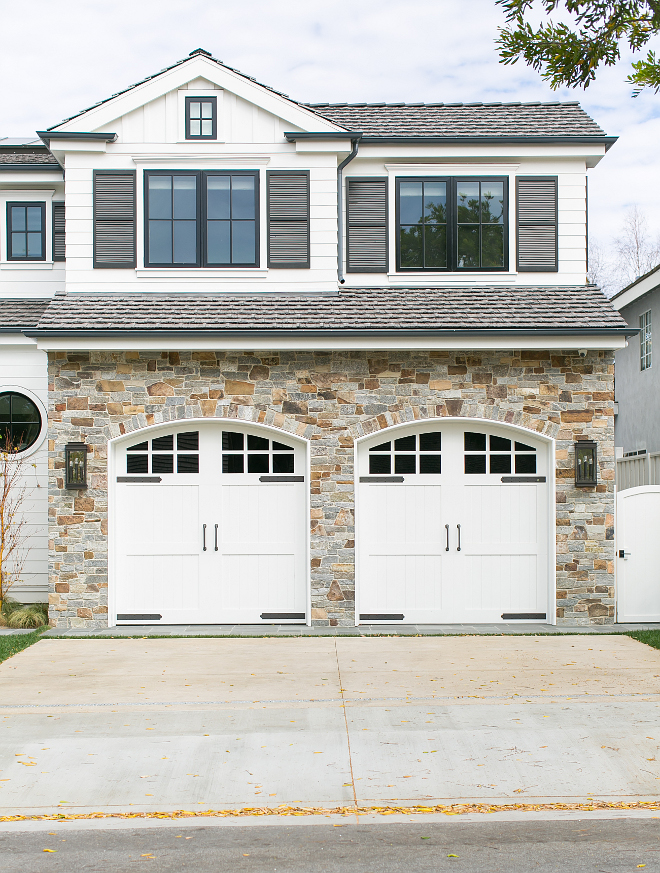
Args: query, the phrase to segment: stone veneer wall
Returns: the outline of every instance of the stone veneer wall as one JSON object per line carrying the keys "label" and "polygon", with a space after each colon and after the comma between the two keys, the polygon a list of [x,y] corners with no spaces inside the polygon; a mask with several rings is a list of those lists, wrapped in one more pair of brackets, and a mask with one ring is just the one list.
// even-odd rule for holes
{"label": "stone veneer wall", "polygon": [[[230,418],[273,425],[311,439],[311,538],[312,618],[315,625],[349,625],[354,623],[353,439],[397,423],[447,416],[465,416],[522,425],[556,439],[557,561],[558,623],[566,625],[604,624],[614,621],[613,528],[614,476],[613,410],[613,353],[591,351],[585,360],[574,353],[532,351],[446,352],[442,351],[358,352],[111,352],[52,352],[49,357],[50,431],[50,622],[63,627],[99,627],[107,624],[107,439],[150,425],[189,418]],[[574,489],[572,442],[579,436],[599,442],[599,486],[589,489]],[[89,445],[89,488],[82,493],[63,488],[64,444],[82,440]]]}

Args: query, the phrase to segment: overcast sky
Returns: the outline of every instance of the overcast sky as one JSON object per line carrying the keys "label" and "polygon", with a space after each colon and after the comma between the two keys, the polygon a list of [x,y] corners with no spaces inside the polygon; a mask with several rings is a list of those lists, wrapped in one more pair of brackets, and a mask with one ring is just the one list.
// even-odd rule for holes
{"label": "overcast sky", "polygon": [[301,101],[318,102],[398,101],[415,102],[578,100],[608,133],[621,138],[590,176],[590,229],[604,243],[619,229],[626,207],[636,203],[645,212],[655,234],[660,232],[660,155],[660,96],[646,95],[633,99],[625,78],[629,69],[629,58],[614,69],[605,70],[587,91],[553,91],[533,72],[520,63],[508,68],[499,63],[494,41],[504,16],[493,0],[285,0],[73,0],[56,3],[51,0],[0,1],[0,136],[31,135],[155,72],[201,46],[229,65]]}

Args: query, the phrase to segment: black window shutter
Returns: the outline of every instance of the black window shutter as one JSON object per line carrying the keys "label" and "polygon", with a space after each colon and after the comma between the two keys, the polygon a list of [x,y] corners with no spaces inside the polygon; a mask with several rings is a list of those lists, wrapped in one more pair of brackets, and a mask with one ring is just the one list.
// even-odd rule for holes
{"label": "black window shutter", "polygon": [[53,261],[65,261],[65,202],[52,202],[52,257]]}
{"label": "black window shutter", "polygon": [[347,183],[347,272],[387,273],[388,269],[388,229],[387,225],[388,209],[387,199],[388,185],[387,178],[348,178]]}
{"label": "black window shutter", "polygon": [[273,268],[310,268],[310,176],[308,171],[267,171],[268,255],[268,267]]}
{"label": "black window shutter", "polygon": [[558,268],[558,181],[556,177],[517,177],[517,268],[519,272],[556,272]]}
{"label": "black window shutter", "polygon": [[94,268],[134,268],[136,264],[136,172],[129,170],[124,171],[94,171]]}

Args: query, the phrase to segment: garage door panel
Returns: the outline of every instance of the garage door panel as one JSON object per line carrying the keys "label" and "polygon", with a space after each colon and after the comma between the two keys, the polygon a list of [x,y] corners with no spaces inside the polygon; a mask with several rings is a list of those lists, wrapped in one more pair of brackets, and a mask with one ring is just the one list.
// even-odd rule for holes
{"label": "garage door panel", "polygon": [[305,503],[300,499],[303,492],[299,485],[291,484],[268,484],[264,485],[242,484],[229,484],[222,487],[222,541],[227,544],[245,542],[247,533],[252,542],[294,542],[301,517],[301,507]]}
{"label": "garage door panel", "polygon": [[438,486],[410,485],[376,485],[366,484],[361,491],[361,499],[365,502],[360,514],[364,523],[360,535],[371,545],[382,544],[386,545],[391,542],[416,543],[425,543],[437,541],[442,528],[441,507],[441,490]]}
{"label": "garage door panel", "polygon": [[469,613],[484,611],[491,613],[485,620],[500,620],[503,612],[514,613],[545,612],[545,592],[540,590],[538,560],[536,555],[522,555],[518,554],[497,556],[490,555],[465,556],[464,582],[461,588],[463,599],[462,607]]}
{"label": "garage door panel", "polygon": [[198,552],[200,536],[199,507],[199,487],[195,485],[127,485],[119,488],[117,498],[117,523],[119,535],[126,544],[128,551],[141,552],[177,553],[183,551]]}
{"label": "garage door panel", "polygon": [[147,614],[161,612],[165,610],[195,610],[199,608],[199,576],[198,557],[194,555],[180,555],[172,554],[167,556],[137,555],[126,555],[123,564],[123,571],[128,584],[121,586],[121,594],[122,612]]}
{"label": "garage door panel", "polygon": [[464,519],[462,523],[466,544],[471,540],[480,543],[516,544],[517,549],[521,543],[530,543],[536,545],[538,538],[537,495],[536,486],[497,484],[493,485],[477,486],[467,485],[464,489]]}
{"label": "garage door panel", "polygon": [[373,555],[369,563],[367,578],[361,580],[360,597],[360,611],[365,613],[388,614],[404,613],[407,621],[410,609],[421,611],[429,621],[434,619],[428,615],[435,610],[440,610],[442,605],[442,569],[440,556],[418,555],[397,556],[385,555]]}
{"label": "garage door panel", "polygon": [[261,612],[305,612],[305,597],[304,590],[297,579],[295,554],[261,555],[250,554],[234,554],[226,557],[223,562],[223,577],[232,583],[222,587],[222,603],[223,613],[235,615],[241,613],[250,616],[250,620],[257,620]]}

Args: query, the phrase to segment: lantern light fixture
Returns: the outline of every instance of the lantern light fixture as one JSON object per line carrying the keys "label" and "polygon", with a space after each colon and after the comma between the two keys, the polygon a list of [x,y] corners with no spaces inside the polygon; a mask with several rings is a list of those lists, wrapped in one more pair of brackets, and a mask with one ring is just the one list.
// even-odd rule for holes
{"label": "lantern light fixture", "polygon": [[79,489],[87,487],[87,445],[84,443],[68,443],[65,447],[65,487],[68,489]]}
{"label": "lantern light fixture", "polygon": [[575,443],[575,483],[576,487],[583,487],[596,486],[598,482],[597,453],[597,443],[592,440],[580,440]]}

